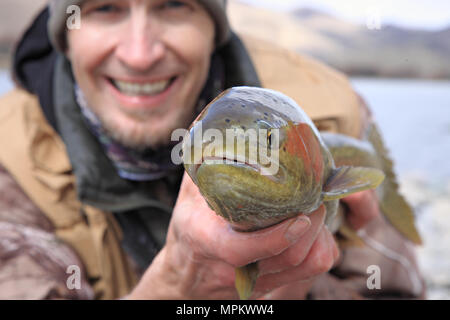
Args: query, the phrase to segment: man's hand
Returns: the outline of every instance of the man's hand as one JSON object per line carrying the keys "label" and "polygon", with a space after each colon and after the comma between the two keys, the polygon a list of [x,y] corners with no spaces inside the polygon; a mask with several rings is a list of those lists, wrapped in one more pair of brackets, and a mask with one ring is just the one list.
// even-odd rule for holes
{"label": "man's hand", "polygon": [[288,291],[291,298],[304,298],[310,287],[314,277],[328,271],[338,258],[339,253],[333,237],[324,225],[325,212],[324,205],[309,216],[301,215],[266,229],[249,233],[235,232],[225,220],[213,212],[208,206],[190,177],[185,175],[169,229],[166,245],[146,272],[138,285],[128,298],[145,299],[237,299],[238,295],[234,286],[234,269],[259,260],[260,276],[257,281],[253,298],[267,297],[268,293],[280,291],[284,285],[295,283],[295,290]]}
{"label": "man's hand", "polygon": [[376,218],[380,215],[380,213],[377,196],[374,190],[369,190],[357,193],[356,193],[342,199],[341,201],[346,204],[349,210],[348,210],[346,218],[350,224],[355,230],[359,230],[365,226],[371,221]]}

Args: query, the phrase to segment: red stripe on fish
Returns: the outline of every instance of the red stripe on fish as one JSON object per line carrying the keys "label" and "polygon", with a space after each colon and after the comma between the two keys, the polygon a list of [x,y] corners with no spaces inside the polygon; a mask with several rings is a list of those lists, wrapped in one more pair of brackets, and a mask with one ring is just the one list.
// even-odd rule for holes
{"label": "red stripe on fish", "polygon": [[305,172],[309,175],[314,174],[316,182],[321,182],[323,173],[324,166],[322,153],[319,141],[307,123],[300,123],[296,125],[294,125],[287,131],[287,140],[285,146],[288,153],[294,156],[301,158],[303,161]]}

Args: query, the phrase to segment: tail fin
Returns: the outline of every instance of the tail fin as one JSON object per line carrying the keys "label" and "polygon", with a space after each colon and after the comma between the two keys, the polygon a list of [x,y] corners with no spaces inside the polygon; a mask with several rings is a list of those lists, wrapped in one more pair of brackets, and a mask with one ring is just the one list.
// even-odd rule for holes
{"label": "tail fin", "polygon": [[251,297],[256,281],[259,272],[257,263],[255,262],[250,264],[243,267],[237,268],[235,270],[235,286],[238,292],[239,296],[241,300],[247,300]]}
{"label": "tail fin", "polygon": [[390,223],[402,234],[408,239],[417,244],[422,244],[422,240],[415,225],[415,219],[413,211],[411,207],[405,199],[399,192],[399,186],[397,182],[393,168],[393,161],[388,157],[388,152],[383,143],[382,138],[375,124],[372,125],[368,132],[368,139],[374,147],[378,155],[382,161],[383,170],[386,176],[386,178],[382,186],[382,198],[380,202],[380,206],[381,210]]}

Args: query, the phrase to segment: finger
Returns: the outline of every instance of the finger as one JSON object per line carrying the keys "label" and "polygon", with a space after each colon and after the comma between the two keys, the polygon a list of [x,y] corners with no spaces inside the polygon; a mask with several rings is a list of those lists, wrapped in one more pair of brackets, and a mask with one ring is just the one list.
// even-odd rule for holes
{"label": "finger", "polygon": [[311,222],[311,226],[305,234],[293,245],[279,255],[259,261],[259,265],[260,275],[271,273],[277,273],[287,269],[290,269],[297,266],[305,259],[318,236],[323,226],[326,214],[324,206],[321,206],[318,210],[309,216]]}
{"label": "finger", "polygon": [[292,282],[302,282],[307,281],[311,278],[326,272],[330,270],[334,263],[334,256],[332,247],[330,244],[330,239],[327,234],[328,230],[323,226],[315,242],[303,263],[297,267],[274,274],[269,274],[261,276],[257,281],[255,288],[255,291],[262,292],[267,292],[274,289]]}
{"label": "finger", "polygon": [[357,230],[363,227],[372,220],[379,216],[380,212],[377,198],[375,192],[372,190],[365,191],[353,194],[341,200],[346,203],[349,208],[347,218],[352,227]]}
{"label": "finger", "polygon": [[243,266],[253,262],[279,254],[288,248],[294,243],[310,228],[311,222],[307,216],[302,214],[298,216],[287,220],[274,226],[261,230],[253,232],[240,232],[233,230],[227,222],[217,223],[211,223],[209,230],[206,231],[210,239],[210,248],[216,252],[219,258],[237,267]]}

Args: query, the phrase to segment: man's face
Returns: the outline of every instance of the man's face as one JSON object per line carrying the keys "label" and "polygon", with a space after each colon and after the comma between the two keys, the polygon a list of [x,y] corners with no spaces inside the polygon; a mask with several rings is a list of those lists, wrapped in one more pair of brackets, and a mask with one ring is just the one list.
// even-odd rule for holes
{"label": "man's face", "polygon": [[187,127],[192,118],[196,102],[208,76],[211,54],[214,48],[214,22],[205,9],[195,0],[87,0],[82,4],[81,29],[68,31],[68,48],[67,55],[71,62],[76,81],[84,93],[89,106],[99,118],[110,135],[126,146],[137,148],[156,147],[169,142],[171,133],[174,129]]}

